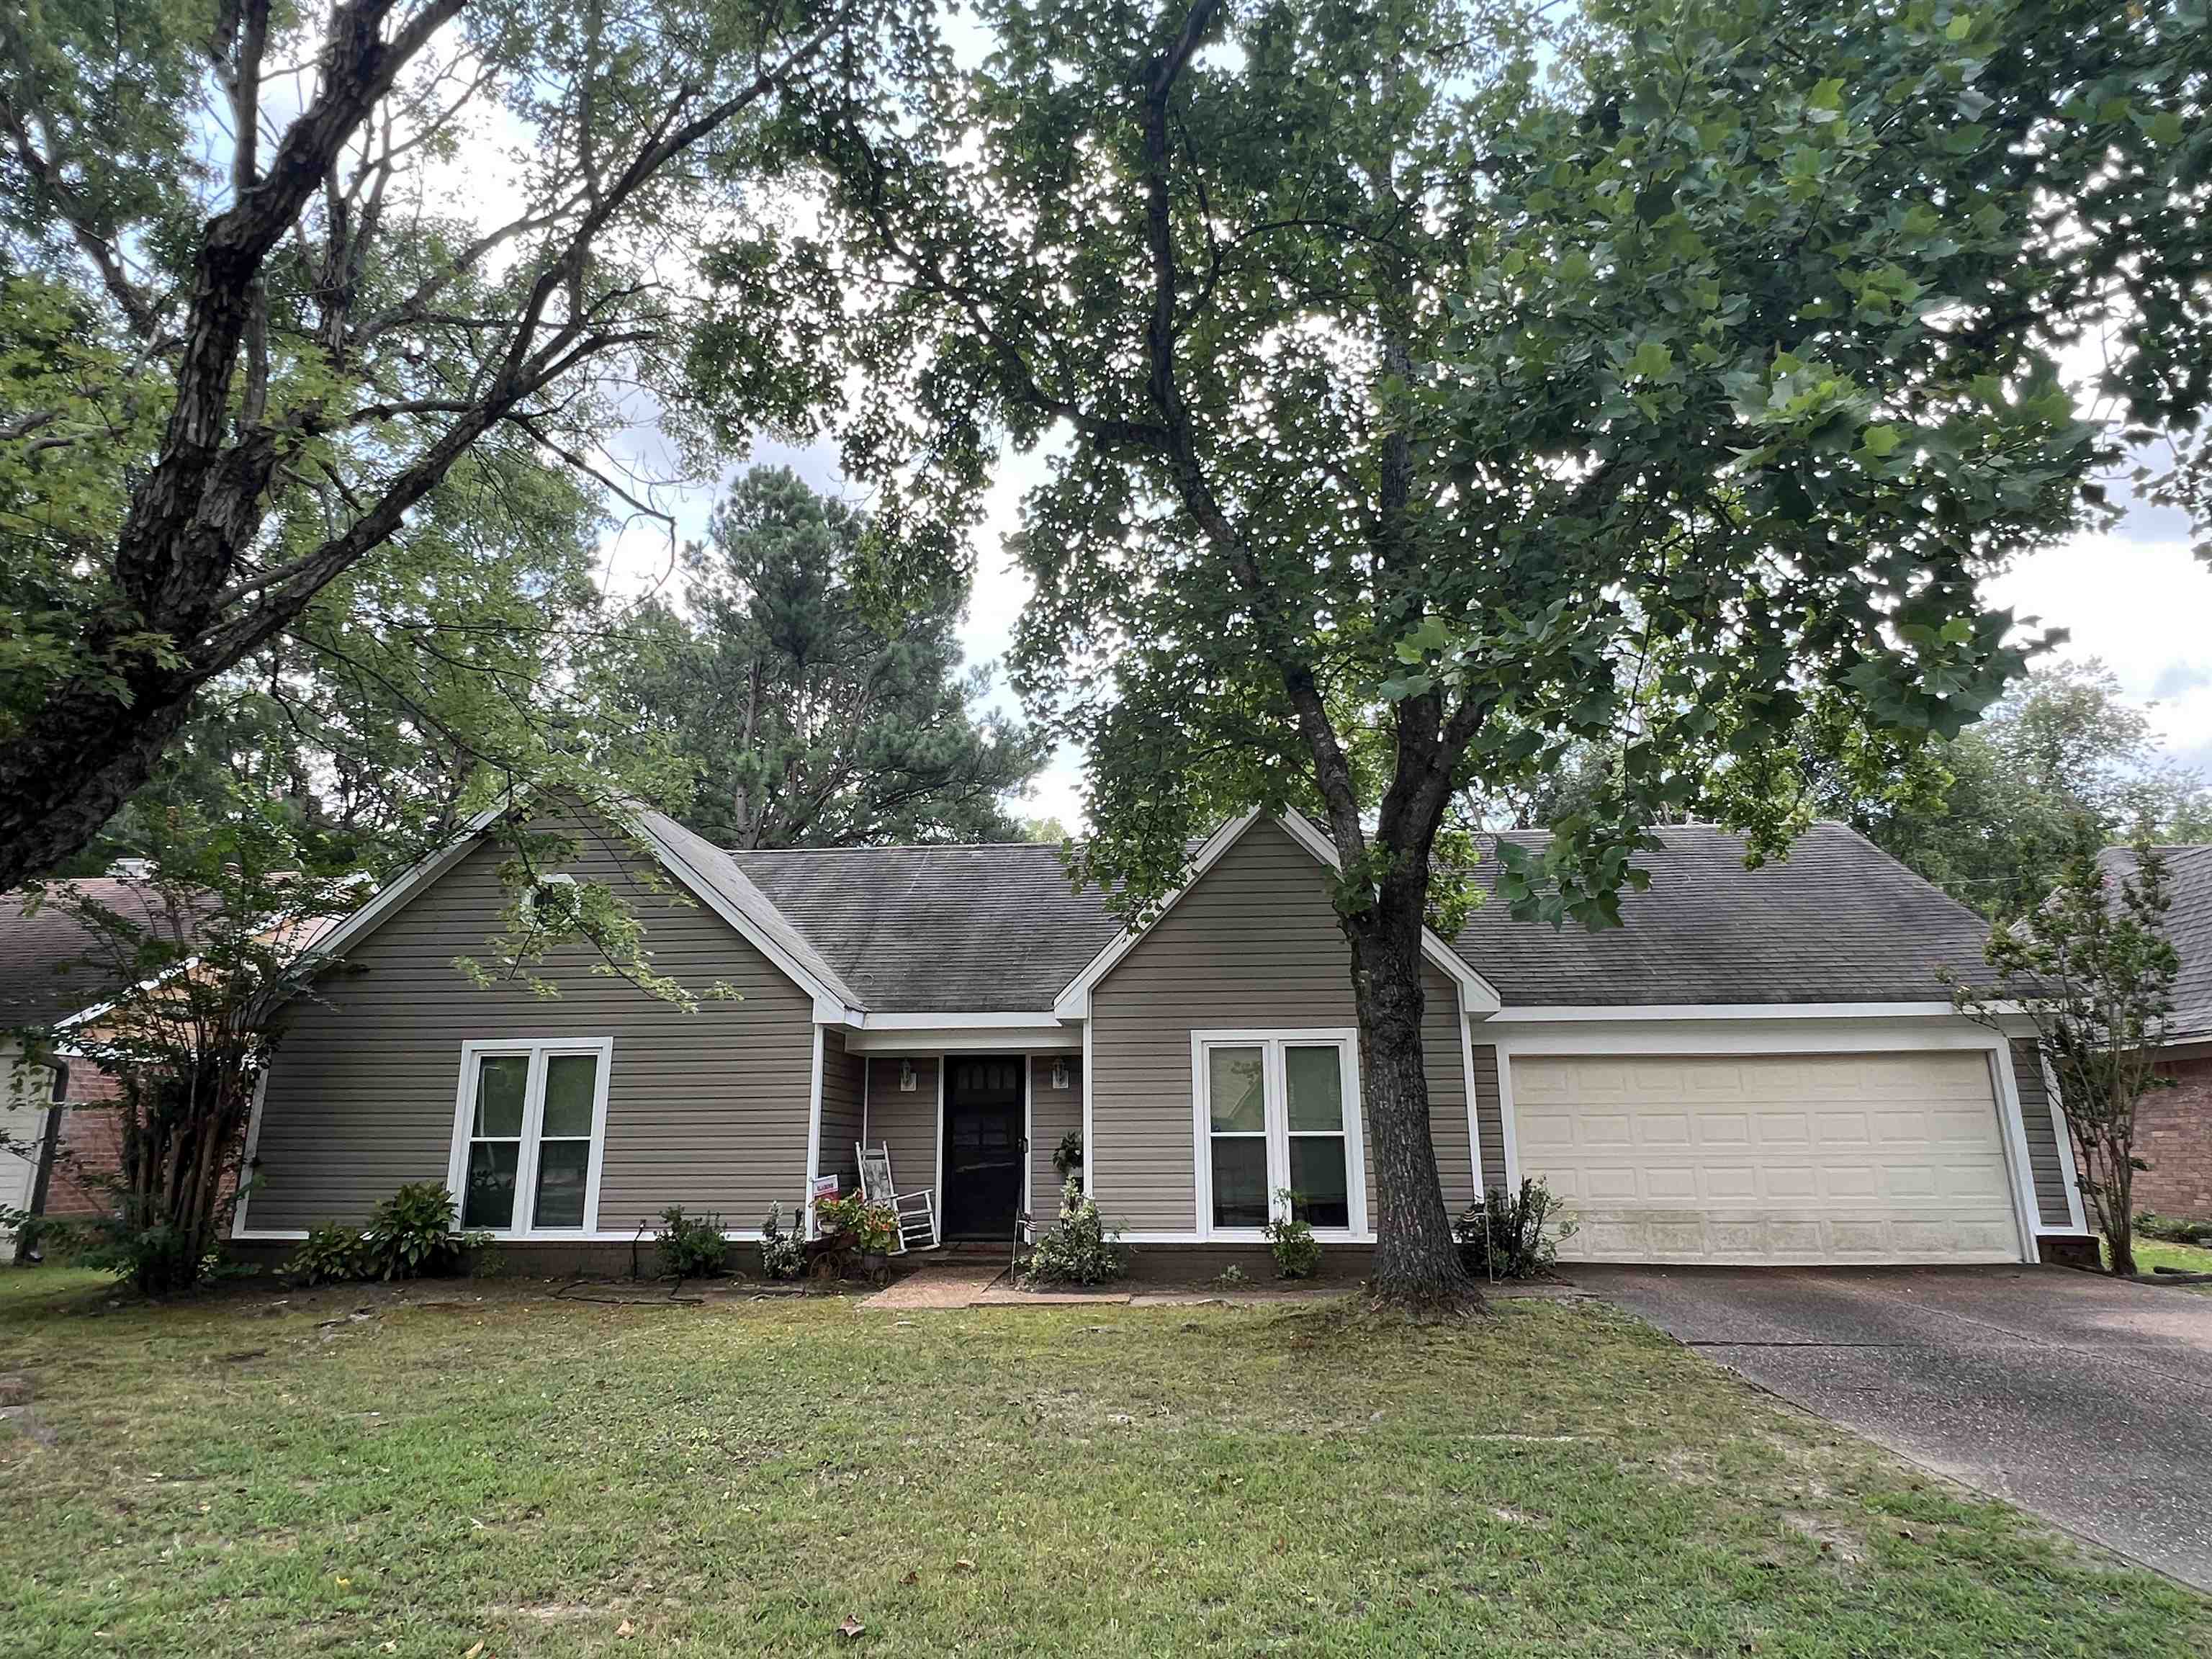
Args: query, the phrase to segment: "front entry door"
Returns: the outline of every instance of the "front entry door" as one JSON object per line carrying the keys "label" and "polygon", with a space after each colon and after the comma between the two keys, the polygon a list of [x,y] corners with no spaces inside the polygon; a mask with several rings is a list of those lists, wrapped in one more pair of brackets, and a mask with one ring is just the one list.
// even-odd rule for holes
{"label": "front entry door", "polygon": [[1021,1198],[1024,1157],[1023,1056],[949,1058],[945,1077],[943,1227],[946,1238],[1010,1238]]}

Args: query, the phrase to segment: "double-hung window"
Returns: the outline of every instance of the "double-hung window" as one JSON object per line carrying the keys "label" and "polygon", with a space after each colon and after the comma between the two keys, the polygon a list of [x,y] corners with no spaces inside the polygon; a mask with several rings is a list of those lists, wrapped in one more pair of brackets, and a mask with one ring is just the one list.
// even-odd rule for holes
{"label": "double-hung window", "polygon": [[596,1231],[611,1038],[471,1042],[465,1045],[448,1184],[459,1200],[461,1226],[508,1237],[554,1236]]}
{"label": "double-hung window", "polygon": [[1355,1036],[1347,1030],[1195,1032],[1193,1042],[1199,1214],[1201,1232],[1213,1237],[1256,1237],[1270,1218],[1285,1208],[1322,1234],[1360,1235],[1367,1227],[1359,1125]]}

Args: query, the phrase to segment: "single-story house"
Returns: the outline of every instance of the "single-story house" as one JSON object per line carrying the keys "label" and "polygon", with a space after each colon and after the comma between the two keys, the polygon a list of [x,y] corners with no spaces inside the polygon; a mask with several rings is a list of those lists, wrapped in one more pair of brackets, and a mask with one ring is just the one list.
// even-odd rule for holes
{"label": "single-story house", "polygon": [[[2172,1086],[2148,1095],[2138,1108],[2136,1152],[2149,1167],[2136,1173],[2133,1188],[2136,1211],[2212,1223],[2212,845],[2171,845],[2160,848],[2166,861],[2172,903],[2165,929],[2181,961],[2166,1042],[2160,1051],[2159,1070],[2172,1080]],[[2106,848],[2100,857],[2110,889],[2136,867],[2132,848]]]}
{"label": "single-story house", "polygon": [[[617,1262],[669,1205],[720,1215],[732,1238],[754,1238],[772,1203],[795,1212],[817,1176],[855,1177],[855,1143],[887,1145],[897,1187],[931,1193],[944,1238],[1007,1240],[1018,1212],[1052,1207],[1056,1148],[1079,1133],[1082,1181],[1109,1222],[1139,1250],[1254,1249],[1277,1191],[1293,1188],[1333,1258],[1357,1264],[1376,1227],[1346,951],[1327,896],[1331,845],[1300,817],[1246,814],[1194,850],[1186,884],[1139,933],[1068,883],[1056,848],[1028,844],[728,852],[650,812],[632,839],[595,820],[571,820],[571,878],[609,882],[645,922],[655,969],[696,994],[690,1009],[611,975],[587,946],[559,946],[535,970],[557,999],[516,979],[478,989],[452,966],[500,931],[506,900],[492,819],[386,888],[323,941],[345,967],[293,1008],[249,1131],[254,1181],[234,1221],[240,1246],[274,1251],[326,1220],[355,1222],[403,1182],[442,1179],[509,1258]],[[1595,935],[1514,922],[1501,905],[1479,907],[1455,939],[1425,939],[1425,1048],[1437,1170],[1450,1206],[1540,1174],[1579,1222],[1567,1258],[1713,1263],[2032,1261],[2081,1249],[2086,1236],[2063,1123],[2028,1042],[1957,1016],[1934,973],[1980,963],[1978,919],[1844,827],[1818,825],[1784,861],[1748,872],[1738,839],[1707,826],[1666,827],[1622,928]]]}

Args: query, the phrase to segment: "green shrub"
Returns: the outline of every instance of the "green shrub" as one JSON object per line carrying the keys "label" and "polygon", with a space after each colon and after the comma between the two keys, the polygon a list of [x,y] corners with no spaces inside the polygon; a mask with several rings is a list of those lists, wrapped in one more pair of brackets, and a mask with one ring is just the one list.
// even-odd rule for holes
{"label": "green shrub", "polygon": [[782,1205],[774,1202],[763,1226],[760,1245],[763,1276],[771,1280],[789,1280],[799,1278],[806,1265],[806,1247],[802,1231],[784,1229]]}
{"label": "green shrub", "polygon": [[1492,1279],[1525,1279],[1547,1273],[1556,1261],[1557,1243],[1572,1237],[1577,1226],[1571,1220],[1559,1220],[1560,1203],[1540,1178],[1526,1177],[1515,1194],[1501,1188],[1489,1188],[1483,1201],[1469,1207],[1459,1218],[1455,1229],[1462,1260],[1470,1275]]}
{"label": "green shrub", "polygon": [[1243,1286],[1247,1282],[1247,1276],[1239,1264],[1232,1262],[1224,1267],[1216,1277],[1215,1283],[1224,1289],[1233,1289]]}
{"label": "green shrub", "polygon": [[723,1236],[722,1218],[719,1213],[701,1217],[689,1216],[680,1205],[668,1206],[661,1213],[662,1228],[659,1243],[662,1268],[680,1279],[719,1276],[724,1270],[729,1244]]}
{"label": "green shrub", "polygon": [[1295,1216],[1295,1208],[1303,1196],[1285,1188],[1278,1191],[1278,1213],[1268,1221],[1264,1229],[1280,1278],[1300,1280],[1312,1277],[1318,1267],[1322,1251],[1308,1222]]}
{"label": "green shrub", "polygon": [[2172,1243],[2212,1248],[2212,1220],[2195,1220],[2146,1212],[2135,1218],[2134,1231],[2148,1237]]}
{"label": "green shrub", "polygon": [[326,1223],[312,1230],[283,1270],[287,1278],[302,1285],[348,1282],[364,1277],[366,1257],[360,1231],[335,1223]]}
{"label": "green shrub", "polygon": [[376,1207],[362,1237],[362,1277],[389,1280],[454,1272],[463,1266],[467,1250],[476,1243],[476,1235],[463,1235],[455,1231],[456,1206],[453,1195],[441,1182],[405,1183]]}
{"label": "green shrub", "polygon": [[1079,1182],[1071,1178],[1064,1187],[1056,1222],[1036,1240],[1021,1279],[1025,1285],[1066,1284],[1092,1285],[1119,1278],[1127,1271],[1127,1252],[1118,1243],[1118,1235],[1107,1230],[1094,1203],[1083,1194]]}

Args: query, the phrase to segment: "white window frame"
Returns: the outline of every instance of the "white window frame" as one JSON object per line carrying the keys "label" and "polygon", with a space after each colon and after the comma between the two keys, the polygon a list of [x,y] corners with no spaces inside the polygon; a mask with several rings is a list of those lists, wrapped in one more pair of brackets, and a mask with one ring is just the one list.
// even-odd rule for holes
{"label": "white window frame", "polygon": [[[447,1184],[459,1213],[465,1206],[466,1172],[481,1060],[486,1057],[526,1056],[529,1061],[516,1177],[516,1214],[529,1211],[532,1225],[487,1231],[500,1240],[590,1238],[598,1232],[612,1048],[611,1036],[564,1038],[478,1039],[463,1042]],[[587,1167],[584,1215],[580,1226],[541,1228],[535,1224],[535,1199],[547,1063],[550,1057],[586,1054],[597,1056],[592,1133]]]}
{"label": "white window frame", "polygon": [[1352,1028],[1195,1030],[1191,1034],[1194,1146],[1197,1232],[1201,1240],[1248,1243],[1266,1242],[1262,1229],[1215,1226],[1212,1218],[1209,1050],[1217,1047],[1262,1048],[1268,1201],[1271,1217],[1279,1213],[1278,1193],[1290,1186],[1287,1096],[1283,1050],[1288,1046],[1337,1048],[1343,1080],[1349,1226],[1343,1228],[1314,1228],[1316,1238],[1333,1242],[1359,1242],[1370,1237],[1357,1030]]}

